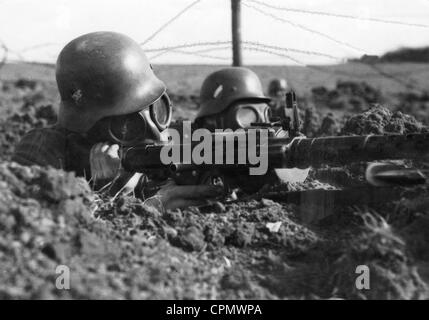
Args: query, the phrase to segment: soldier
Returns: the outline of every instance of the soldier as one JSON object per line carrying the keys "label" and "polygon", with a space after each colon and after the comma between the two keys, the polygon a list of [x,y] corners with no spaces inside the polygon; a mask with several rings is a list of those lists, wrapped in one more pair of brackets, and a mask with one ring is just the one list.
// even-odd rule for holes
{"label": "soldier", "polygon": [[281,118],[281,119],[285,117],[285,94],[289,91],[287,81],[282,78],[277,78],[270,81],[268,88],[268,94],[272,100],[270,104],[273,116]]}
{"label": "soldier", "polygon": [[[269,123],[270,115],[270,110],[269,103],[271,99],[265,96],[263,92],[262,85],[257,75],[249,69],[241,67],[231,67],[222,69],[211,74],[205,79],[202,85],[200,93],[200,108],[194,123],[196,128],[204,128],[214,132],[217,129],[230,129],[234,130],[250,128],[258,123]],[[272,179],[271,175],[260,177],[256,177],[250,180],[238,172],[230,172],[229,176],[210,177],[211,181],[215,181],[219,184],[229,186],[229,180],[234,180],[235,184],[239,185],[241,189],[249,193],[254,192],[261,188],[268,180]]]}
{"label": "soldier", "polygon": [[211,74],[204,80],[200,93],[200,108],[195,120],[195,126],[206,128],[212,131],[218,128],[223,129],[229,128],[235,130],[241,128],[249,128],[254,123],[268,123],[270,118],[270,111],[269,102],[272,100],[264,95],[261,83],[257,75],[252,71],[246,68],[238,67],[230,67],[222,69]]}
{"label": "soldier", "polygon": [[[272,114],[270,104],[274,100],[264,95],[261,82],[258,76],[252,71],[246,68],[238,67],[230,67],[222,69],[211,74],[205,79],[202,85],[200,93],[200,109],[196,116],[194,123],[196,128],[205,128],[211,131],[215,131],[215,129],[230,129],[234,130],[260,127],[271,128],[275,137],[284,137],[289,133],[275,124],[271,123]],[[290,182],[300,182],[304,181],[308,174],[308,169],[302,170],[294,169],[277,169],[269,174],[259,177],[254,177],[250,181],[246,176],[243,181],[239,181],[244,177],[239,175],[233,177],[240,186],[245,190],[251,192],[255,191],[267,182],[271,183],[278,180]]]}
{"label": "soldier", "polygon": [[[84,35],[73,40],[64,47],[58,58],[56,66],[56,80],[61,99],[57,124],[52,127],[33,130],[25,135],[16,148],[13,160],[24,165],[50,166],[68,171],[73,171],[79,176],[87,177],[97,187],[110,185],[111,195],[123,190],[140,192],[144,176],[140,174],[126,172],[121,168],[120,149],[138,143],[149,143],[161,140],[161,131],[169,126],[171,119],[171,106],[164,83],[156,77],[142,49],[135,41],[124,35],[111,32],[97,32]],[[184,207],[204,203],[206,198],[222,194],[222,189],[214,186],[178,186],[167,182],[150,201],[164,208]]]}
{"label": "soldier", "polygon": [[283,97],[288,90],[288,85],[286,79],[282,78],[277,78],[270,81],[268,88],[268,93],[271,98]]}

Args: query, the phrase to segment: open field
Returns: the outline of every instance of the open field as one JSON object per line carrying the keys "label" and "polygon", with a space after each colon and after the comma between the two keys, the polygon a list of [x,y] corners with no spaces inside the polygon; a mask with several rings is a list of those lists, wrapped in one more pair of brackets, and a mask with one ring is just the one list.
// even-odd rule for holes
{"label": "open field", "polygon": [[[376,64],[381,71],[392,75],[398,79],[388,79],[368,65],[359,63],[349,63],[344,65],[326,66],[318,66],[314,69],[298,66],[248,66],[258,74],[264,86],[267,87],[268,83],[272,78],[281,77],[287,78],[291,86],[301,95],[309,93],[313,87],[322,86],[333,88],[338,80],[364,81],[386,94],[408,91],[398,80],[415,85],[419,89],[427,89],[429,80],[429,64],[417,63],[389,64]],[[208,74],[222,67],[214,65],[154,65],[154,69],[158,76],[164,81],[171,92],[187,95],[197,95],[202,82]],[[54,66],[21,64],[11,64],[3,67],[0,73],[0,80],[15,80],[21,78],[38,80],[55,83]]]}
{"label": "open field", "polygon": [[[268,185],[255,194],[238,193],[238,200],[221,202],[206,207],[171,211],[164,214],[143,205],[142,201],[129,197],[121,197],[111,200],[91,191],[86,181],[69,173],[38,167],[26,168],[10,162],[14,145],[26,131],[54,123],[58,101],[53,68],[39,65],[6,65],[0,72],[0,267],[0,299],[59,298],[203,299],[207,298],[246,299],[334,298],[357,299],[424,299],[429,297],[429,189],[427,183],[417,187],[369,188],[362,176],[362,165],[313,170],[305,183]],[[428,118],[429,100],[424,92],[429,83],[429,64],[376,65],[377,70],[395,77],[389,79],[368,67],[358,64],[321,67],[324,71],[299,67],[254,67],[266,87],[270,78],[285,76],[300,95],[305,134],[313,136],[351,134],[426,132],[427,128],[413,117],[425,122]],[[154,66],[155,72],[166,82],[176,107],[176,117],[192,118],[198,106],[198,92],[203,78],[219,66]],[[71,274],[70,290],[58,290],[55,286],[55,269],[59,264],[69,266]],[[355,285],[356,269],[359,265],[367,265],[371,273],[371,286],[369,290],[358,290]],[[371,103],[385,102],[390,108],[380,106],[369,109]],[[428,163],[414,164],[429,169]]]}
{"label": "open field", "polygon": [[[396,96],[401,93],[407,93],[412,92],[418,94],[428,91],[429,75],[429,64],[417,63],[387,64],[379,64],[372,66],[360,63],[348,63],[348,64],[328,66],[316,66],[309,68],[298,66],[250,66],[260,77],[264,87],[267,88],[269,81],[277,77],[282,77],[287,79],[290,86],[302,97],[310,96],[313,88],[323,86],[329,89],[333,89],[339,81],[365,82],[387,98],[386,102],[401,110],[402,107]],[[154,69],[157,74],[166,84],[170,93],[183,97],[198,97],[200,87],[205,77],[223,66],[209,65],[155,65]],[[43,85],[43,90],[52,102],[58,101],[58,95],[56,90],[54,66],[48,65],[25,64],[10,64],[4,66],[0,72],[0,80],[9,81],[15,81],[20,78],[41,81]],[[181,111],[180,116],[188,118],[195,114],[194,105],[189,105],[189,99],[183,98],[175,103]],[[315,106],[323,110],[323,106]]]}

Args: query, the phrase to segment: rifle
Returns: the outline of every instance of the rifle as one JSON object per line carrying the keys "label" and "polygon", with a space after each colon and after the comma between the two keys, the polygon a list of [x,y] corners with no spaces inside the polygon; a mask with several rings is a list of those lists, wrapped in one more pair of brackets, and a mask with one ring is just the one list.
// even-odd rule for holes
{"label": "rifle", "polygon": [[[429,133],[416,133],[414,134],[405,134],[354,136],[341,136],[316,138],[286,137],[279,138],[274,136],[269,137],[267,147],[261,153],[265,152],[268,160],[268,172],[281,168],[296,168],[303,169],[311,167],[316,168],[326,165],[333,166],[342,166],[357,162],[367,162],[383,160],[414,159],[419,159],[429,153]],[[248,169],[254,166],[247,155],[244,163],[239,161],[239,155],[246,154],[247,149],[235,143],[232,152],[234,152],[234,161],[227,164],[225,154],[222,163],[211,162],[202,164],[177,162],[177,163],[163,164],[160,159],[161,150],[167,145],[157,144],[132,147],[125,151],[122,161],[122,165],[127,171],[136,172],[146,172],[162,170],[180,184],[196,184],[207,183],[207,179],[224,179],[229,176],[236,180],[241,177],[244,182],[249,178]],[[227,149],[223,140],[221,146],[216,140],[214,132],[211,147],[214,155],[216,149],[222,148]],[[192,150],[196,147],[195,143],[178,145],[177,148]],[[248,135],[247,129],[241,134]],[[259,150],[263,149],[259,145]]]}
{"label": "rifle", "polygon": [[[269,124],[270,126],[275,125],[282,127],[282,129],[288,132],[290,136],[300,136],[300,120],[299,116],[298,107],[297,97],[295,92],[291,90],[284,95],[284,100],[278,101],[272,110],[273,116],[274,121]],[[265,123],[255,123],[251,125],[258,127],[258,125],[263,127],[268,125]]]}
{"label": "rifle", "polygon": [[[222,161],[218,161],[213,157],[209,163],[196,163],[192,161],[178,161],[165,164],[160,160],[161,150],[169,144],[163,143],[157,143],[150,145],[134,146],[125,151],[122,158],[122,164],[125,170],[133,172],[144,172],[149,175],[155,174],[157,178],[171,177],[179,184],[221,184],[228,189],[237,186],[249,191],[255,191],[265,183],[272,181],[273,173],[281,169],[290,169],[295,168],[302,169],[304,179],[309,167],[317,168],[323,166],[342,166],[357,162],[369,162],[383,160],[418,159],[429,154],[429,133],[353,136],[342,136],[311,138],[305,138],[299,133],[300,125],[296,96],[294,92],[288,92],[285,97],[285,109],[284,116],[272,123],[253,123],[251,128],[236,133],[232,132],[211,133],[211,144],[209,148],[213,156],[220,149],[233,153],[233,161],[227,161],[227,152],[223,152]],[[248,157],[248,145],[239,145],[240,137],[248,141],[252,129],[259,138],[265,130],[269,139],[262,143],[257,141],[256,149],[260,151],[259,157],[268,159],[268,169],[267,174],[260,176],[249,176],[249,168],[256,167]],[[391,178],[394,174],[404,175],[392,169],[386,174],[382,174],[379,169],[374,174],[374,179],[368,179],[369,183],[375,180],[378,185],[381,180],[389,182],[402,180]],[[182,140],[176,147],[191,152],[200,142]],[[236,140],[232,146],[225,142],[228,137]],[[421,178],[412,180],[421,182],[426,180],[420,174]],[[367,177],[376,171],[372,169],[366,173]]]}

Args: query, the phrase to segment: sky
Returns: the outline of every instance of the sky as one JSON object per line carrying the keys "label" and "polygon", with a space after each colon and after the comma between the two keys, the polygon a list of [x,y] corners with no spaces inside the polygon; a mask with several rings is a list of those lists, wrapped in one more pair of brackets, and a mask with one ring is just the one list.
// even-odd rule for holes
{"label": "sky", "polygon": [[[16,0],[0,0],[0,40],[11,50],[10,59],[20,58],[31,61],[54,62],[62,47],[72,39],[85,33],[103,30],[121,32],[141,43],[150,38],[143,46],[153,63],[197,64],[229,64],[231,60],[231,51],[229,43],[223,43],[231,40],[231,23],[230,0],[200,0],[180,17],[151,38],[162,25],[195,0]],[[347,58],[370,54],[380,55],[387,51],[401,47],[415,47],[429,45],[429,28],[398,25],[271,9],[258,3],[242,0],[242,41],[259,43],[243,49],[244,64],[327,64],[340,62]],[[274,6],[343,14],[366,18],[377,18],[429,25],[429,0],[258,0]],[[221,42],[214,46],[202,45],[159,53],[153,49],[203,42]],[[300,50],[286,52],[284,48]]]}

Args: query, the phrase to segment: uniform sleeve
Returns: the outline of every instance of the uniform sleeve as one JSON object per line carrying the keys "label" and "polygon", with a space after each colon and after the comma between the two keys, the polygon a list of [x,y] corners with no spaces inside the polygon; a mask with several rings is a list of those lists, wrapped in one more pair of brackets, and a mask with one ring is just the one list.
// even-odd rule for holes
{"label": "uniform sleeve", "polygon": [[50,166],[59,169],[64,169],[65,163],[66,139],[64,134],[58,130],[47,128],[42,129],[36,129],[27,133],[18,144],[12,157],[12,160],[22,165],[31,166],[31,165]]}

